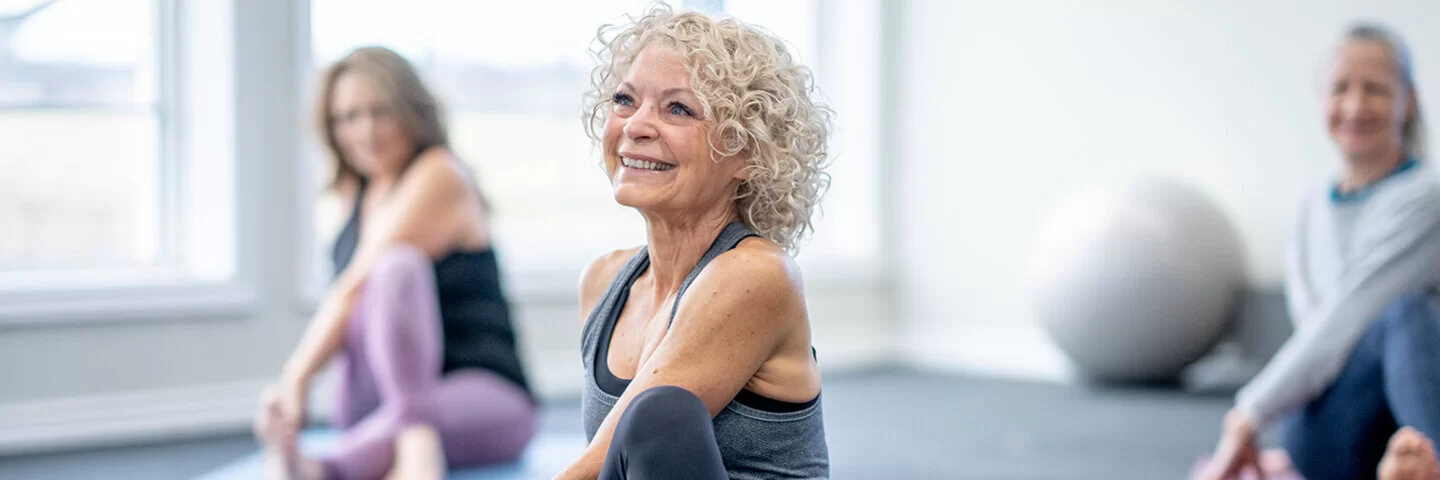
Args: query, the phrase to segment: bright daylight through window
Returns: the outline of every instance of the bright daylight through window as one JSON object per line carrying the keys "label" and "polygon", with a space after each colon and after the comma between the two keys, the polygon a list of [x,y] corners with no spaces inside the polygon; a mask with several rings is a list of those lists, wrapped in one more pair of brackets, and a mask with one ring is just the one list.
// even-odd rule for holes
{"label": "bright daylight through window", "polygon": [[157,266],[173,260],[172,231],[165,214],[165,153],[163,137],[166,119],[161,90],[157,0],[0,0],[0,133],[0,172],[0,260],[0,273],[116,269]]}

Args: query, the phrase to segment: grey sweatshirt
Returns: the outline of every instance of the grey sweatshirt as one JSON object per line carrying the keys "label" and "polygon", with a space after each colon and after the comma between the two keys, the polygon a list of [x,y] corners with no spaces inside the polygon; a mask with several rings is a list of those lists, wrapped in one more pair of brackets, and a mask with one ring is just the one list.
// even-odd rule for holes
{"label": "grey sweatshirt", "polygon": [[1303,200],[1285,260],[1285,295],[1295,332],[1263,369],[1237,395],[1237,408],[1248,413],[1263,425],[1319,396],[1337,377],[1355,344],[1386,306],[1403,293],[1426,290],[1440,284],[1440,180],[1429,166],[1416,162],[1408,162],[1391,175],[1359,191],[1340,195],[1333,180],[1312,192]]}

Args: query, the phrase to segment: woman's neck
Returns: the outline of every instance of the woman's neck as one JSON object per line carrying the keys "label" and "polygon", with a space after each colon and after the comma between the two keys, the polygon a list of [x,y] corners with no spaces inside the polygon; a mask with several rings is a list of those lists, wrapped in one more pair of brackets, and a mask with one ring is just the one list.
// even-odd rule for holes
{"label": "woman's neck", "polygon": [[1383,179],[1392,173],[1406,160],[1404,152],[1398,147],[1388,149],[1383,153],[1374,155],[1345,158],[1339,189],[1343,193],[1350,193],[1367,187]]}
{"label": "woman's neck", "polygon": [[726,226],[738,218],[731,206],[695,215],[683,215],[676,217],[656,215],[647,215],[647,246],[650,258],[650,269],[657,301],[661,300],[678,291],[682,283]]}
{"label": "woman's neck", "polygon": [[375,172],[363,179],[367,195],[375,195],[384,196],[391,191],[398,181],[399,177],[398,172]]}

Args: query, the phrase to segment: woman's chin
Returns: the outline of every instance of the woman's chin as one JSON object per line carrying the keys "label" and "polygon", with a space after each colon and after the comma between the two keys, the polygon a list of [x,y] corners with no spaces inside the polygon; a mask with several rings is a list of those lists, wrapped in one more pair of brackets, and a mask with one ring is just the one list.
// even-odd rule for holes
{"label": "woman's chin", "polygon": [[407,160],[402,157],[393,158],[377,158],[368,156],[352,156],[350,161],[353,168],[362,176],[369,177],[379,175],[396,174],[404,168]]}
{"label": "woman's chin", "polygon": [[643,210],[651,206],[652,202],[648,201],[646,196],[637,192],[632,192],[622,188],[613,192],[613,197],[616,203],[622,206],[632,208],[639,210]]}
{"label": "woman's chin", "polygon": [[645,186],[626,183],[622,183],[613,187],[613,197],[616,202],[623,206],[640,209],[654,208],[658,202],[658,193],[652,188]]}
{"label": "woman's chin", "polygon": [[1335,139],[1338,147],[1345,157],[1352,158],[1362,158],[1369,157],[1387,150],[1385,142],[1373,138],[1361,137],[1342,137]]}

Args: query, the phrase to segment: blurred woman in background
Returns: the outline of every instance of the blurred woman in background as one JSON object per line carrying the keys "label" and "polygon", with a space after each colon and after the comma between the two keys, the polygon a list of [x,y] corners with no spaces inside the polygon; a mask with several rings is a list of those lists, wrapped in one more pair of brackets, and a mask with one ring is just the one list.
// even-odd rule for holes
{"label": "blurred woman in background", "polygon": [[[331,190],[348,203],[351,216],[334,243],[333,258],[337,276],[278,381],[264,392],[255,430],[265,447],[271,476],[284,478],[441,478],[448,465],[474,465],[518,459],[535,430],[535,407],[517,351],[511,320],[487,226],[487,209],[471,172],[450,152],[439,105],[407,60],[388,49],[373,47],[356,50],[324,72],[318,102],[318,128],[336,169]],[[334,424],[344,430],[338,451],[325,459],[312,459],[299,453],[296,436],[304,422],[307,394],[312,378],[337,352],[341,361]]]}
{"label": "blurred woman in background", "polygon": [[1237,405],[1226,417],[1219,446],[1206,474],[1210,478],[1234,478],[1248,467],[1259,468],[1257,431],[1282,415],[1283,444],[1295,469],[1309,480],[1366,478],[1440,480],[1433,440],[1440,432],[1440,319],[1432,293],[1440,282],[1440,181],[1423,161],[1424,132],[1411,56],[1400,38],[1379,25],[1360,25],[1349,29],[1337,50],[1326,83],[1326,119],[1329,135],[1343,158],[1341,173],[1304,199],[1286,259],[1286,297],[1295,332],[1263,370],[1237,396]]}

